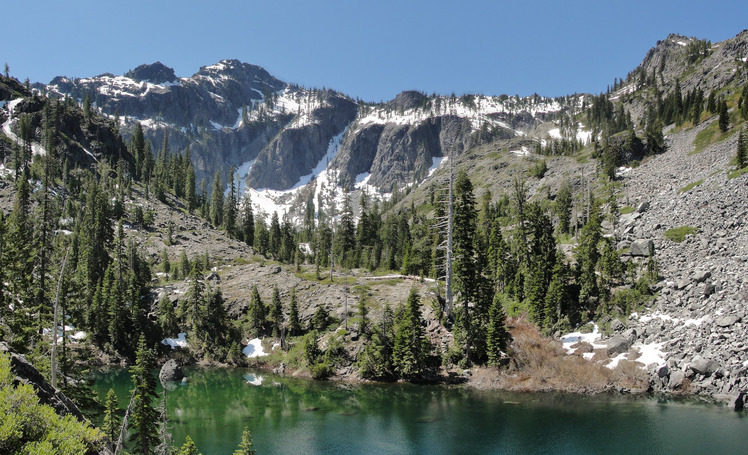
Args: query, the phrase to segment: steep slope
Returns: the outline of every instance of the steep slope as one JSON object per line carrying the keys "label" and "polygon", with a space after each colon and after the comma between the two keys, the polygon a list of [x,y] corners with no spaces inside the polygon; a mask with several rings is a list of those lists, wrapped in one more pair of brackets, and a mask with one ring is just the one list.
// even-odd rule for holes
{"label": "steep slope", "polygon": [[[86,116],[85,112],[76,104],[52,101],[29,91],[14,79],[0,76],[0,94],[6,109],[0,110],[0,122],[5,141],[0,142],[0,158],[10,157],[14,144],[21,146],[24,142],[21,122],[28,122],[28,144],[33,154],[45,154],[51,151],[60,157],[60,162],[69,169],[76,167],[91,167],[105,156],[114,165],[121,159],[126,166],[134,166],[134,160],[118,133],[115,125],[111,122],[96,116]],[[51,145],[55,150],[46,150]],[[54,138],[54,144],[50,143],[50,138]]]}

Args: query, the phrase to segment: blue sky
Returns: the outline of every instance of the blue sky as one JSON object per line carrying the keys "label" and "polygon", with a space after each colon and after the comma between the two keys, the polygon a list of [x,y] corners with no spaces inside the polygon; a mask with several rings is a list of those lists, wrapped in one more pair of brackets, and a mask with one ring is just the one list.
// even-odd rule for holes
{"label": "blue sky", "polygon": [[3,1],[2,38],[0,42],[0,63],[7,62],[14,77],[48,83],[54,76],[87,77],[107,72],[121,74],[143,63],[159,61],[175,69],[178,76],[189,76],[220,59],[233,58],[262,66],[282,80],[310,87],[328,87],[367,101],[389,100],[402,90],[416,89],[428,93],[540,94],[548,96],[604,91],[615,77],[623,77],[640,63],[649,49],[671,32],[717,41],[733,37],[748,26],[748,1],[618,1],[464,0],[458,1],[380,0],[363,3],[354,1],[220,0],[209,1],[137,0],[118,2],[109,0],[49,1]]}

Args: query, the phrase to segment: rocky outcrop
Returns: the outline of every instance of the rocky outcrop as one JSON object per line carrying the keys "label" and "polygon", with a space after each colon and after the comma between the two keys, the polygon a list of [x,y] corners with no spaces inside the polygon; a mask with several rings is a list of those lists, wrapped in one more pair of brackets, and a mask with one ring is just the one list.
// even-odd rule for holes
{"label": "rocky outcrop", "polygon": [[59,415],[71,415],[81,421],[85,420],[84,416],[73,402],[59,390],[51,386],[44,377],[23,355],[19,354],[12,349],[4,342],[0,342],[0,352],[8,354],[11,359],[11,371],[14,376],[14,384],[21,384],[23,383],[32,385],[41,403],[51,406]]}

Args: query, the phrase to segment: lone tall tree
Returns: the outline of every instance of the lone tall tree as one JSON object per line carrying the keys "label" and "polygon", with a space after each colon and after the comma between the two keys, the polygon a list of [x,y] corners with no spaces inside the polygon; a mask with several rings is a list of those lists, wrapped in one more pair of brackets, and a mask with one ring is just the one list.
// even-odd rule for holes
{"label": "lone tall tree", "polygon": [[158,443],[158,414],[151,401],[156,397],[156,381],[152,371],[155,366],[155,360],[153,352],[146,347],[145,337],[141,335],[136,356],[136,363],[131,369],[132,380],[134,385],[132,411],[130,420],[131,434],[131,440],[134,444],[133,453],[137,454],[150,455]]}

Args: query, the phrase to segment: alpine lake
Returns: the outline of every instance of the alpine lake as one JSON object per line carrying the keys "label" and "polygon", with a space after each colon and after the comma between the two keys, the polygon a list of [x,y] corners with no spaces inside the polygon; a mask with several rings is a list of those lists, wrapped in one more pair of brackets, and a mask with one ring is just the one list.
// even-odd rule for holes
{"label": "alpine lake", "polygon": [[[189,434],[203,455],[231,454],[237,449],[244,426],[249,426],[257,454],[626,454],[748,453],[748,414],[699,400],[609,395],[577,395],[550,393],[512,393],[496,391],[478,391],[462,386],[394,384],[353,384],[290,378],[245,368],[186,368],[187,381],[167,390],[167,407],[174,443],[178,448]],[[110,387],[118,394],[121,409],[126,409],[132,386],[128,369],[117,368],[95,373],[95,389],[102,401]]]}

